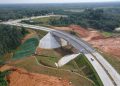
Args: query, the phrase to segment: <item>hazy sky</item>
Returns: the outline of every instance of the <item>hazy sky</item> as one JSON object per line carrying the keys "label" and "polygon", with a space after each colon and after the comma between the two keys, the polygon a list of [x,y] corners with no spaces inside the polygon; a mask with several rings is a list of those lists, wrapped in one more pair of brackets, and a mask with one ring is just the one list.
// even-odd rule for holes
{"label": "hazy sky", "polygon": [[116,1],[120,1],[120,0],[0,0],[0,4],[5,3],[70,3],[75,2],[73,3],[78,2],[103,2]]}

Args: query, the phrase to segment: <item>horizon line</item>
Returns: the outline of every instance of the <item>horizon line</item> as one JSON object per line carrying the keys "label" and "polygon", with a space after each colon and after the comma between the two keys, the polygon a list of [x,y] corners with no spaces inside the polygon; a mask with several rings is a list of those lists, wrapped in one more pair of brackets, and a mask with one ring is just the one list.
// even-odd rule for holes
{"label": "horizon line", "polygon": [[81,4],[92,3],[115,3],[119,2],[120,4],[120,1],[106,1],[104,2],[47,2],[43,3],[37,2],[39,3],[35,2],[37,3],[33,2],[27,3],[0,3],[1,4],[79,4],[83,3]]}

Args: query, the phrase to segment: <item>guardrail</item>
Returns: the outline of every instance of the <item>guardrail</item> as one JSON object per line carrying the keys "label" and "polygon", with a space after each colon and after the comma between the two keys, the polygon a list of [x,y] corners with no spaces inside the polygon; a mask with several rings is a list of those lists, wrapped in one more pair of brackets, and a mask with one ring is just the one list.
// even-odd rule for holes
{"label": "guardrail", "polygon": [[[102,58],[100,59],[103,59],[103,61],[102,63],[98,57],[97,56],[99,55],[92,54],[95,52],[94,48],[93,48],[87,43],[81,39],[77,37],[74,36],[73,38],[70,34],[60,31],[54,30],[49,28],[38,26],[26,24],[22,24],[17,22],[12,22],[14,23],[8,22],[7,23],[5,22],[2,24],[7,24],[16,26],[20,26],[29,28],[38,29],[46,31],[50,32],[48,31],[50,31],[55,35],[60,36],[58,37],[66,36],[62,38],[64,38],[68,41],[71,42],[69,41],[73,41],[70,43],[74,43],[74,45],[73,46],[77,48],[80,52],[86,53],[91,53],[98,62],[110,77],[111,78],[112,76],[112,82],[114,79],[115,84],[113,85],[118,86],[116,85],[120,86],[120,84],[119,77],[118,76],[120,75],[118,74],[117,73],[113,67],[109,64],[106,60],[104,61],[104,58],[100,55]],[[108,71],[108,69],[109,68],[112,68],[111,71]],[[117,80],[115,76],[117,76],[118,77]],[[113,74],[114,72],[115,74],[114,76]],[[73,40],[70,39],[71,37],[72,39]],[[111,66],[112,67],[110,67],[107,66]],[[109,67],[108,68],[107,68],[105,67]],[[86,51],[87,49],[87,52]]]}
{"label": "guardrail", "polygon": [[[87,53],[91,53],[93,56],[98,62],[102,67],[104,69],[107,75],[109,76],[114,85],[114,86],[119,86],[119,82],[117,81],[120,79],[116,80],[116,77],[118,77],[120,75],[118,74],[118,76],[114,77],[112,73],[109,73],[108,69],[104,66],[105,64],[103,62],[99,61],[99,59],[96,57],[96,55],[93,54],[94,52],[97,52],[95,50],[92,50],[94,48],[90,49],[91,47],[89,47],[91,45],[87,46],[86,42],[81,40],[83,40],[76,37],[78,40],[73,40],[78,43],[77,43],[82,45],[81,48],[85,48],[85,50],[89,51]],[[66,35],[66,33],[65,34],[62,33],[62,35],[58,35],[61,34],[60,32],[57,31],[57,32],[55,31],[55,32],[53,31],[53,34],[63,38],[67,40],[70,42],[69,40],[71,39],[67,39],[70,38]],[[73,45],[75,48],[79,48],[77,46],[74,46],[78,44]],[[86,47],[89,47],[89,48],[86,48]],[[86,52],[83,52],[85,54]],[[79,42],[78,40],[80,40]],[[65,36],[65,37],[62,36]],[[65,38],[66,37],[66,38]],[[82,42],[81,41],[82,41]],[[81,50],[81,49],[80,49]],[[101,56],[101,55],[100,55]],[[103,58],[104,59],[104,58]],[[109,63],[108,63],[109,64]],[[114,69],[113,70],[114,70]]]}

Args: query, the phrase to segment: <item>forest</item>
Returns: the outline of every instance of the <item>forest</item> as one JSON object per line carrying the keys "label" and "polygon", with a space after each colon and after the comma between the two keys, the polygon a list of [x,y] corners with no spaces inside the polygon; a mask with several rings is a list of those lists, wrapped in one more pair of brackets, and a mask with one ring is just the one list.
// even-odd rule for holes
{"label": "forest", "polygon": [[[99,9],[86,9],[82,12],[70,14],[69,13],[68,17],[61,17],[59,20],[54,18],[52,20],[51,18],[49,23],[50,25],[59,26],[67,26],[71,24],[79,25],[85,28],[92,28],[102,31],[114,31],[115,28],[120,27],[120,16],[119,11],[117,14],[113,14],[111,11],[111,13],[106,11],[107,10]],[[117,10],[120,11],[120,9]]]}
{"label": "forest", "polygon": [[24,34],[28,33],[27,29],[26,31],[25,28],[21,27],[18,27],[6,25],[0,25],[0,56],[6,54],[4,53],[10,52],[14,49],[17,49],[15,48],[21,44],[21,39],[26,35]]}
{"label": "forest", "polygon": [[[97,8],[101,8],[105,9],[104,8],[108,10],[110,8],[111,8],[113,9],[109,12],[115,13],[113,12],[115,7],[115,10],[118,10],[118,12],[120,12],[119,5],[120,7],[120,3],[114,2],[116,3],[80,3],[66,4],[62,3],[64,4],[56,4],[58,3],[54,4],[16,4],[18,5],[14,4],[0,4],[0,21],[6,21],[12,19],[17,19],[26,17],[35,16],[45,15],[54,12],[52,13],[59,14],[63,14],[67,15],[72,14],[78,14],[75,12],[76,13],[72,12],[68,12],[70,10],[81,10],[89,8],[92,9]],[[67,9],[68,11],[66,11]],[[117,8],[119,9],[116,9]]]}
{"label": "forest", "polygon": [[6,78],[6,76],[10,74],[10,70],[8,70],[1,72],[0,70],[0,86],[8,86],[8,82]]}
{"label": "forest", "polygon": [[[68,16],[66,17],[62,17],[58,18],[52,17],[48,19],[47,20],[47,24],[46,22],[45,24],[51,25],[54,26],[68,26],[72,24],[79,25],[82,27],[87,28],[92,28],[96,29],[100,31],[104,31],[113,32],[115,29],[116,28],[120,27],[120,8],[102,9],[104,8],[100,9],[95,9],[92,8],[88,9],[84,9],[83,11],[79,12],[71,12],[71,10],[66,11],[68,12],[61,10],[60,9],[59,14],[63,14]],[[37,25],[41,24],[39,25],[42,25],[42,23],[43,25],[46,20],[46,19],[44,20],[45,19],[41,19],[44,21],[35,21],[33,19],[32,23],[30,19],[30,21],[28,20],[24,20],[21,22],[25,23]],[[55,12],[58,13],[57,9]]]}
{"label": "forest", "polygon": [[[47,15],[51,13],[57,14],[61,14],[69,16],[67,17],[62,17],[58,20],[54,19],[51,19],[49,23],[50,25],[59,26],[67,26],[71,24],[76,24],[81,26],[85,28],[93,28],[102,31],[102,30],[107,31],[114,31],[115,28],[120,27],[120,3],[76,3],[74,4],[32,4],[26,5],[28,4],[24,4],[14,5],[16,4],[10,5],[0,5],[0,21],[4,21],[16,19],[20,19],[21,18],[34,16]],[[40,22],[33,22],[33,24],[37,24]],[[32,24],[31,23],[27,21],[24,22]]]}

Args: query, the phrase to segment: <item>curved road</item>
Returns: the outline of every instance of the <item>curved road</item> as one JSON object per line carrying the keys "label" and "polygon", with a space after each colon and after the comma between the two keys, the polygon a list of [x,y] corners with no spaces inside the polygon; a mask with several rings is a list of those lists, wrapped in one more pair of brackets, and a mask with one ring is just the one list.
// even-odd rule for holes
{"label": "curved road", "polygon": [[25,27],[35,29],[47,31],[49,32],[49,31],[54,35],[58,37],[62,38],[66,40],[77,49],[84,54],[89,61],[92,65],[96,71],[100,78],[104,86],[120,86],[120,76],[114,68],[105,60],[103,56],[102,56],[89,45],[89,44],[77,37],[75,37],[67,33],[61,31],[48,28],[39,26],[32,25],[19,23],[20,21],[20,20],[18,21],[14,20],[16,21],[4,22],[1,24],[5,24],[12,25]]}

